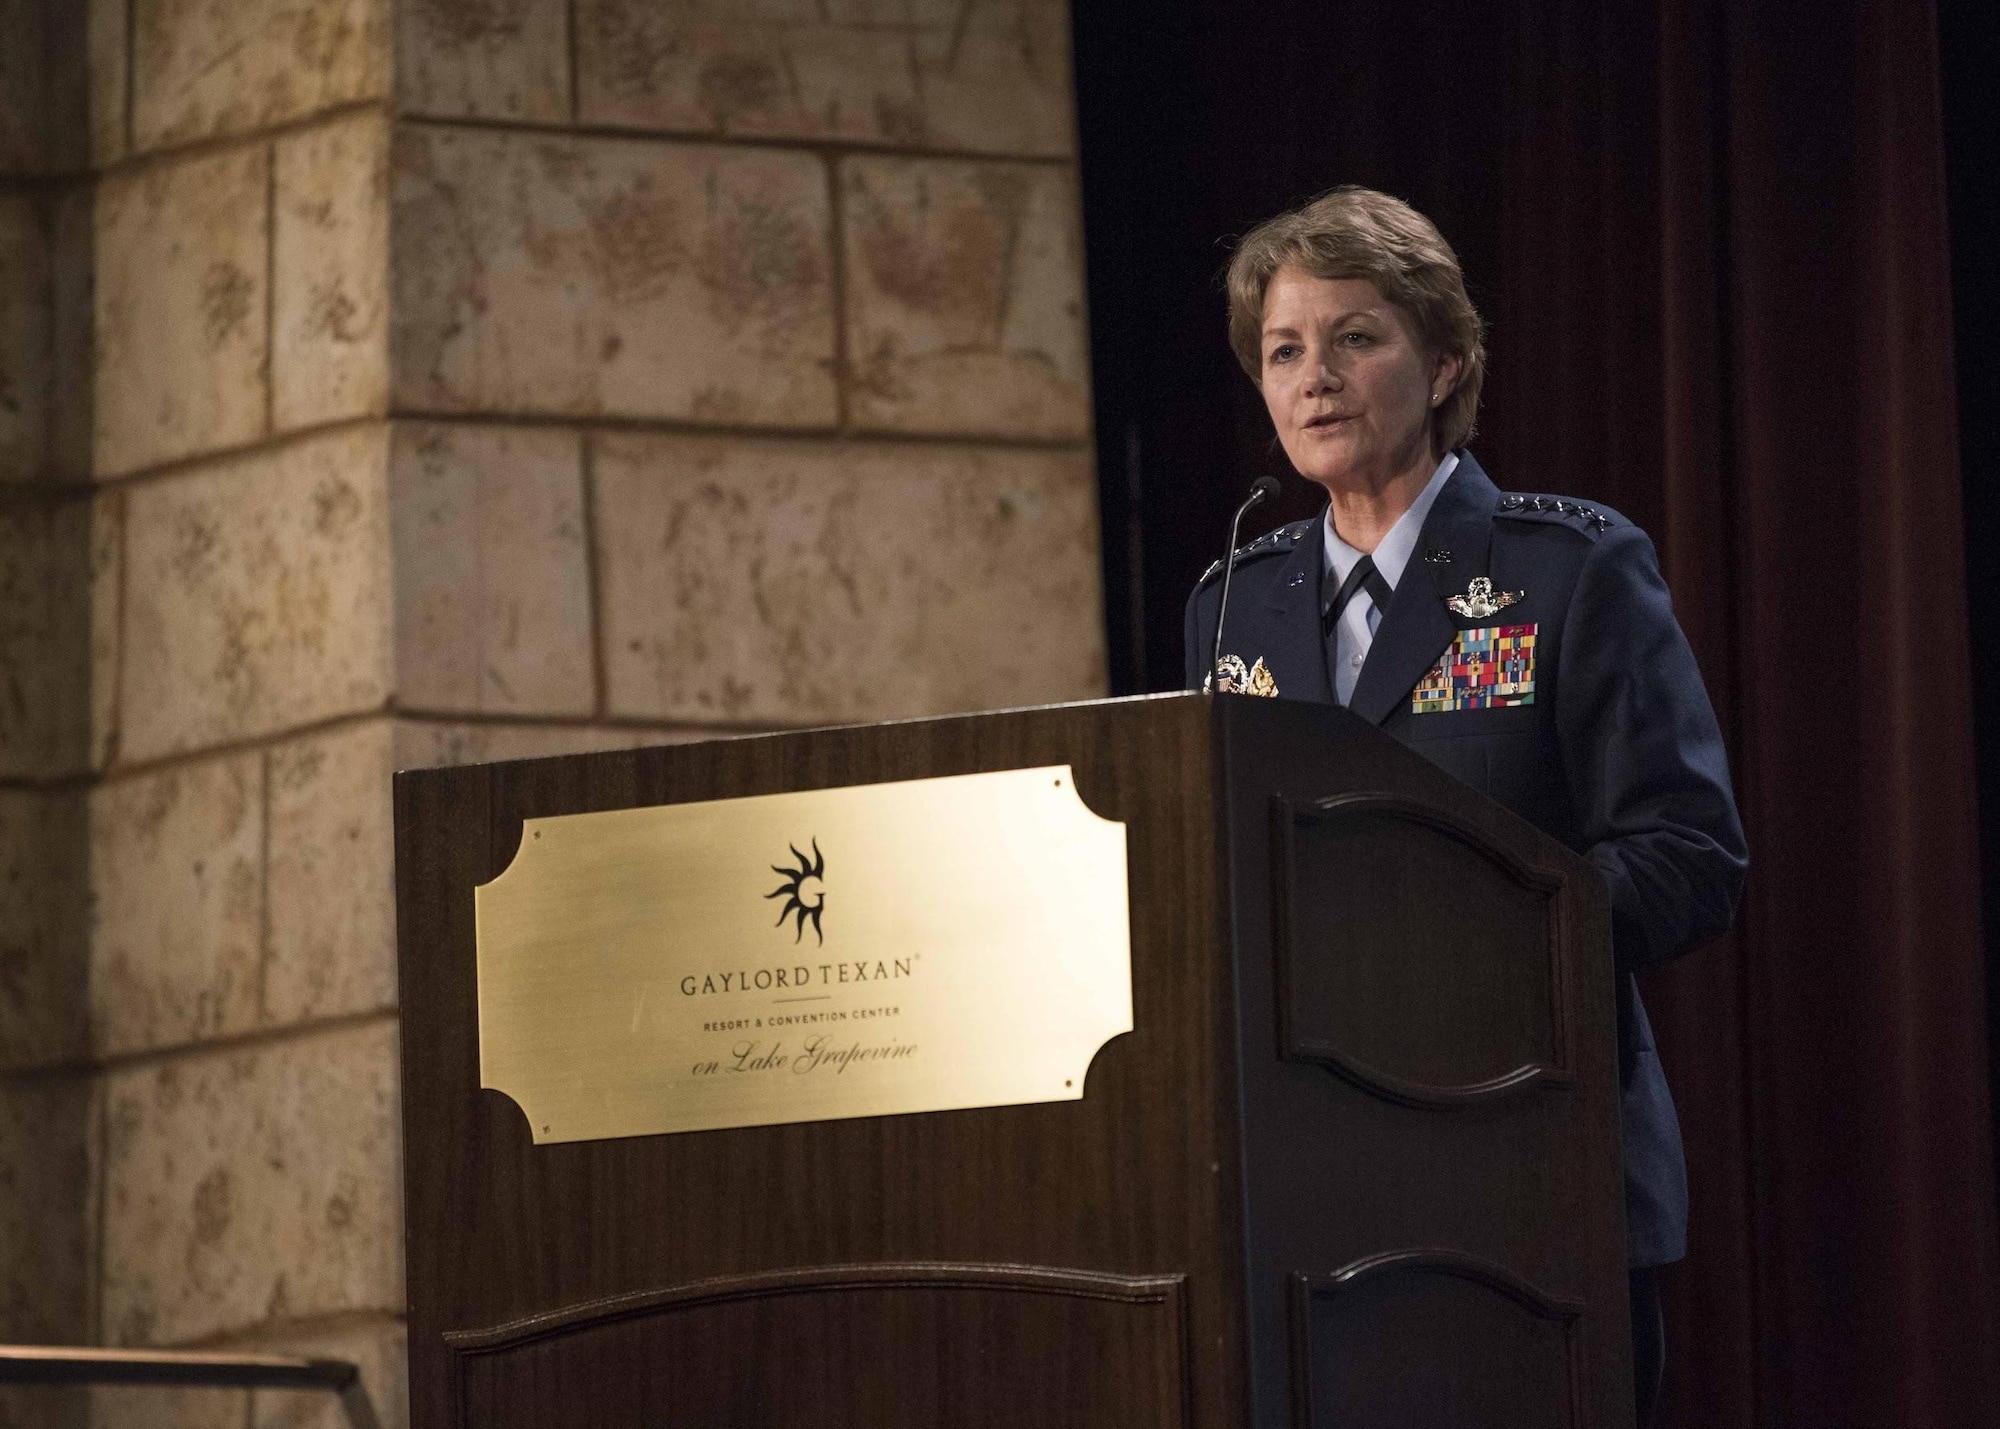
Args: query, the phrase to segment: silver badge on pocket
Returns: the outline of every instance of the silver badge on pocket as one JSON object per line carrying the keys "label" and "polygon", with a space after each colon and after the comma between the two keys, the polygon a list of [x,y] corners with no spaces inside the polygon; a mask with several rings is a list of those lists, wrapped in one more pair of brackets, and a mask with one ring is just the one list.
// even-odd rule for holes
{"label": "silver badge on pocket", "polygon": [[1466,594],[1450,597],[1447,601],[1448,608],[1456,614],[1469,619],[1486,619],[1523,598],[1524,592],[1495,591],[1489,577],[1479,576],[1471,579]]}

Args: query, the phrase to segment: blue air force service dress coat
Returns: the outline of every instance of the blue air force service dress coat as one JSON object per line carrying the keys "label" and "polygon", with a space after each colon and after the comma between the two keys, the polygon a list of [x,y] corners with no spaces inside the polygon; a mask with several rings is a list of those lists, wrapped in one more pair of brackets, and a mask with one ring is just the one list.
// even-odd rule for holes
{"label": "blue air force service dress coat", "polygon": [[[1646,535],[1615,512],[1562,498],[1501,493],[1469,455],[1460,452],[1381,618],[1350,699],[1350,709],[1587,857],[1607,880],[1612,900],[1630,1264],[1663,1264],[1685,1255],[1688,1193],[1679,1127],[1633,976],[1723,932],[1731,920],[1748,860],[1715,717]],[[1252,668],[1261,657],[1282,698],[1334,702],[1321,623],[1324,537],[1318,519],[1283,527],[1238,552],[1222,649]],[[1190,596],[1185,619],[1187,681],[1198,689],[1207,673],[1220,595],[1219,561]],[[1484,616],[1455,614],[1446,601],[1482,577],[1519,600]],[[1501,681],[1470,686],[1467,654]]]}

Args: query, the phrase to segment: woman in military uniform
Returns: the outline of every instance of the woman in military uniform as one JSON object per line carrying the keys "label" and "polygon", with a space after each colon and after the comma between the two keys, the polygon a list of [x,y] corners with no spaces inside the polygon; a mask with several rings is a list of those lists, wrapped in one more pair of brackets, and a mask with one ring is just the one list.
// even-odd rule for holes
{"label": "woman in military uniform", "polygon": [[[1467,449],[1485,369],[1482,330],[1453,251],[1429,220],[1395,197],[1343,187],[1259,226],[1239,244],[1228,270],[1229,338],[1295,468],[1330,497],[1323,517],[1284,527],[1236,553],[1221,665],[1224,689],[1255,683],[1258,694],[1341,703],[1586,856],[1606,878],[1613,908],[1635,1359],[1642,1427],[1656,1398],[1665,1349],[1654,1269],[1685,1254],[1687,1199],[1680,1131],[1633,976],[1719,934],[1730,924],[1747,859],[1715,717],[1646,535],[1611,509],[1567,498],[1500,492]],[[1191,594],[1184,623],[1189,686],[1208,683],[1221,585],[1217,564]]]}

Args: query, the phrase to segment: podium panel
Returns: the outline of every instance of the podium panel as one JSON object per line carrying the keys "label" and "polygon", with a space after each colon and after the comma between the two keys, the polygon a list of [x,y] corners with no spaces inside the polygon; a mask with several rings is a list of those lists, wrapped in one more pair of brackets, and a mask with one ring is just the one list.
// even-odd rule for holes
{"label": "podium panel", "polygon": [[1334,1279],[1299,1278],[1296,1284],[1298,1404],[1305,1424],[1463,1426],[1531,1422],[1549,1425],[1589,1425],[1585,1362],[1577,1332],[1582,1306],[1549,1301],[1493,1267],[1445,1255],[1412,1254],[1383,1258]]}
{"label": "podium panel", "polygon": [[1275,915],[1284,1056],[1321,1061],[1369,1088],[1411,1105],[1447,1107],[1572,1077],[1560,1049],[1570,1041],[1558,992],[1564,985],[1564,939],[1556,909],[1561,882],[1526,866],[1442,810],[1372,795],[1347,795],[1300,805],[1280,799],[1274,807]]}
{"label": "podium panel", "polygon": [[[402,774],[396,788],[412,1424],[416,1426],[994,1426],[1629,1425],[1631,1409],[1607,898],[1590,866],[1342,709],[1279,700],[1176,695]],[[1090,814],[1124,825],[1132,1030],[1111,1037],[1063,1100],[543,1142],[510,1097],[481,1087],[478,894],[515,861],[529,820],[1063,765]],[[537,975],[606,976],[577,954]],[[589,1058],[569,1075],[573,1101],[590,1106]]]}
{"label": "podium panel", "polygon": [[823,1425],[860,1429],[929,1426],[1014,1426],[1055,1422],[1185,1424],[1188,1392],[1183,1287],[1180,1279],[1068,1274],[990,1266],[890,1265],[730,1278],[663,1294],[628,1297],[480,1335],[450,1337],[466,1421],[478,1425],[644,1424]]}

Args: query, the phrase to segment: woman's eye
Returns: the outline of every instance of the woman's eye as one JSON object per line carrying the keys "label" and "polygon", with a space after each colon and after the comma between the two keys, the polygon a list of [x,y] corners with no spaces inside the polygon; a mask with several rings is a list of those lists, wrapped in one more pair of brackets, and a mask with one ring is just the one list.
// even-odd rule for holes
{"label": "woman's eye", "polygon": [[1346,346],[1355,347],[1367,345],[1373,340],[1371,335],[1363,332],[1350,330],[1342,335],[1341,340]]}
{"label": "woman's eye", "polygon": [[1273,349],[1269,356],[1268,361],[1275,363],[1289,360],[1296,355],[1298,350],[1295,345],[1285,344]]}

